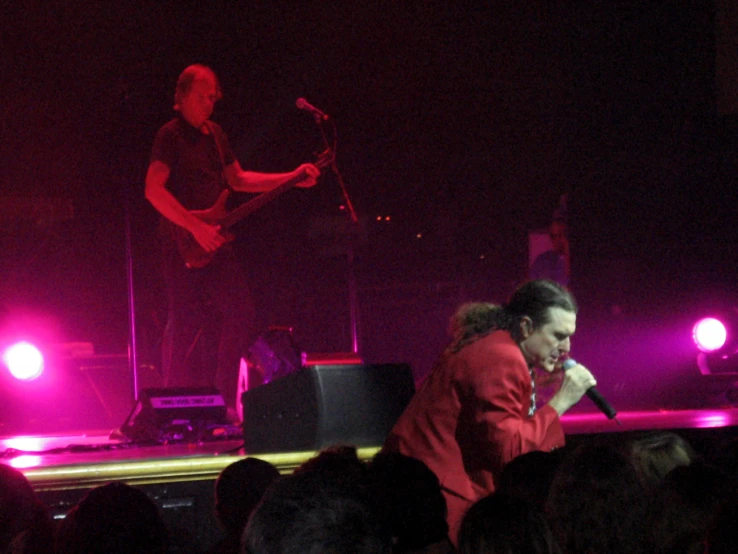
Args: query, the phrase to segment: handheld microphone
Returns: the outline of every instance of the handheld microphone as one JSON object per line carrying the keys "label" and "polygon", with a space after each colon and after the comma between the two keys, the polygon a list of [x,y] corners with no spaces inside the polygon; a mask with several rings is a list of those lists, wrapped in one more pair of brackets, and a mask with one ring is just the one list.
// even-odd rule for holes
{"label": "handheld microphone", "polygon": [[[619,424],[621,423],[616,419],[617,411],[610,405],[597,389],[593,386],[586,391],[586,394],[603,413],[610,419],[614,419]],[[562,367],[564,371],[568,370],[577,365],[576,361],[570,358],[568,358],[563,362]]]}
{"label": "handheld microphone", "polygon": [[325,113],[319,109],[309,103],[306,99],[301,97],[297,99],[295,104],[298,109],[307,111],[313,114],[317,118],[323,120],[328,120],[329,116]]}

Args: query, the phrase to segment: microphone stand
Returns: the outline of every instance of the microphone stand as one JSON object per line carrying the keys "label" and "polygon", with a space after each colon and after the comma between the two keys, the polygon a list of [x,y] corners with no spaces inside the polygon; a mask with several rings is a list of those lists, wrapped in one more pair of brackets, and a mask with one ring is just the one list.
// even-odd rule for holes
{"label": "microphone stand", "polygon": [[[360,342],[359,337],[359,323],[358,289],[356,280],[355,247],[353,233],[349,233],[349,241],[347,245],[347,275],[350,321],[351,349],[353,353],[358,355]],[[314,119],[320,130],[325,147],[332,149],[333,157],[330,167],[339,184],[349,216],[353,225],[358,225],[358,218],[343,178],[337,166],[335,158],[337,142],[337,131],[334,123],[332,127],[333,133],[333,144],[331,148],[322,123],[330,118],[326,115],[314,113]]]}
{"label": "microphone stand", "polygon": [[[134,279],[134,263],[131,213],[133,200],[131,187],[123,187],[122,183],[118,193],[122,195],[122,200],[124,212],[124,236],[126,283],[126,287],[128,311],[128,330],[127,359],[131,380],[131,384],[134,404],[139,398],[139,371],[137,341],[135,292]],[[123,121],[128,120],[129,112],[132,108],[129,102],[130,98],[130,93],[128,85],[124,83],[121,86],[122,95],[119,102],[117,114]],[[116,158],[119,162],[122,158],[122,143],[115,141]],[[121,174],[120,168],[116,166],[116,173]],[[118,137],[125,137],[122,133]]]}
{"label": "microphone stand", "polygon": [[[355,239],[353,233],[349,233],[349,241],[347,244],[348,284],[350,315],[350,323],[352,350],[353,353],[358,354],[359,350],[358,323],[359,312],[358,309],[358,290],[356,280],[355,255]],[[349,215],[353,225],[358,225],[358,218],[352,204],[342,176],[338,169],[334,159],[331,165],[331,169],[339,182]]]}
{"label": "microphone stand", "polygon": [[126,261],[128,308],[128,320],[129,334],[128,355],[129,369],[131,374],[133,397],[134,403],[138,401],[139,397],[138,368],[135,315],[136,315],[132,244],[131,232],[130,199],[127,198],[125,208],[125,239]]}

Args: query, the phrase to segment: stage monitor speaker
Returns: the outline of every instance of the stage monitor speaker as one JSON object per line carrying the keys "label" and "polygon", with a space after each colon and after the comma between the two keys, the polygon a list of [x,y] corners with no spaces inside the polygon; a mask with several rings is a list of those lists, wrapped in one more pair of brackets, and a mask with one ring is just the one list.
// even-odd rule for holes
{"label": "stage monitor speaker", "polygon": [[212,387],[175,387],[173,388],[145,388],[140,391],[138,400],[124,423],[119,430],[120,434],[130,439],[140,441],[204,439],[208,428],[212,426],[227,426],[227,410],[224,399],[218,390]]}
{"label": "stage monitor speaker", "polygon": [[335,444],[351,444],[358,447],[381,446],[386,436],[405,408],[415,391],[413,376],[408,364],[388,364],[358,365],[316,365],[307,367],[269,383],[244,392],[242,396],[244,441],[247,453],[319,450]]}

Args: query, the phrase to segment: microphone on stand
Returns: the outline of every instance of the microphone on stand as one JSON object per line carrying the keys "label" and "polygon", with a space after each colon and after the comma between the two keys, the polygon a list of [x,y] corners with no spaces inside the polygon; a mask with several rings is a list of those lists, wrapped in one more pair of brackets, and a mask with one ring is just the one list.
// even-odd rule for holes
{"label": "microphone on stand", "polygon": [[312,105],[304,98],[301,97],[296,100],[296,107],[301,110],[307,111],[313,114],[316,118],[324,121],[329,119],[329,117],[326,113]]}
{"label": "microphone on stand", "polygon": [[[603,413],[605,415],[610,419],[614,419],[619,425],[621,425],[620,421],[616,418],[617,412],[594,386],[591,386],[586,392],[586,394]],[[566,371],[579,364],[574,359],[568,358],[562,363],[562,369]]]}

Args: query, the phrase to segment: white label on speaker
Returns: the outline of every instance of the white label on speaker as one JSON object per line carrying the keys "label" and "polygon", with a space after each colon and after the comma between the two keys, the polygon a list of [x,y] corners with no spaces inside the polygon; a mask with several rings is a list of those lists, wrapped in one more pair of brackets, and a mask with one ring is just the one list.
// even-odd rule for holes
{"label": "white label on speaker", "polygon": [[217,407],[226,405],[221,395],[206,395],[204,396],[181,396],[159,397],[154,397],[150,398],[151,405],[155,409],[190,408],[195,407]]}

